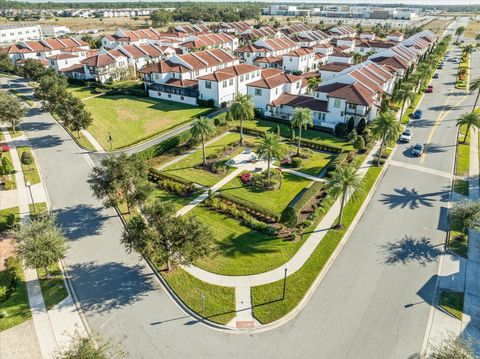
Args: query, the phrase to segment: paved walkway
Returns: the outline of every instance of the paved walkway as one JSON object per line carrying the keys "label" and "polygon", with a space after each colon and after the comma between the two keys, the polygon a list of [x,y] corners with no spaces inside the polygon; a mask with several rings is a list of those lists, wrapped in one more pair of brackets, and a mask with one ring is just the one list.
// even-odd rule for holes
{"label": "paved walkway", "polygon": [[40,348],[37,338],[32,320],[27,321],[8,329],[0,332],[0,358],[10,359],[42,359]]}
{"label": "paved walkway", "polygon": [[101,145],[90,132],[84,129],[82,129],[81,132],[94,147],[97,152],[101,153],[105,153],[105,151],[103,147]]}

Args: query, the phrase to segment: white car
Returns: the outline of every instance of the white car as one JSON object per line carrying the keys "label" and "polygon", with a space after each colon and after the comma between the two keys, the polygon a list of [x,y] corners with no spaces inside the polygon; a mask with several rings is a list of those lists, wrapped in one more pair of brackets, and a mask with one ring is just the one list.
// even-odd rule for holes
{"label": "white car", "polygon": [[413,132],[412,129],[407,127],[402,134],[399,139],[400,142],[404,142],[409,143],[411,140],[413,136]]}

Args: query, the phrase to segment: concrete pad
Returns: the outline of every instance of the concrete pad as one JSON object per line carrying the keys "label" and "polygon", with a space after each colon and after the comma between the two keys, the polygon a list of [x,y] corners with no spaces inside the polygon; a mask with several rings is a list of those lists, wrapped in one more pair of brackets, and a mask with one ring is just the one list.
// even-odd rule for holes
{"label": "concrete pad", "polygon": [[464,302],[463,315],[463,323],[470,326],[474,326],[480,329],[480,298],[476,296],[470,294],[465,292]]}
{"label": "concrete pad", "polygon": [[468,257],[469,261],[480,262],[480,233],[476,231],[472,230],[469,230],[468,241]]}
{"label": "concrete pad", "polygon": [[29,320],[6,330],[0,332],[0,358],[31,359],[42,359],[42,356],[32,320]]}
{"label": "concrete pad", "polygon": [[466,259],[462,257],[451,254],[446,254],[443,259],[443,263],[439,279],[439,288],[441,289],[459,292],[463,292],[465,285]]}
{"label": "concrete pad", "polygon": [[438,308],[435,308],[434,315],[427,348],[426,349],[427,354],[431,353],[431,349],[439,344],[444,340],[452,333],[461,333],[462,323],[461,321]]}
{"label": "concrete pad", "polygon": [[16,207],[19,205],[18,196],[18,190],[16,189],[14,190],[4,191],[0,191],[0,210],[3,209],[9,208]]}
{"label": "concrete pad", "polygon": [[465,292],[469,294],[478,297],[480,300],[480,263],[476,262],[469,261],[466,268],[466,281],[467,285],[465,287]]}

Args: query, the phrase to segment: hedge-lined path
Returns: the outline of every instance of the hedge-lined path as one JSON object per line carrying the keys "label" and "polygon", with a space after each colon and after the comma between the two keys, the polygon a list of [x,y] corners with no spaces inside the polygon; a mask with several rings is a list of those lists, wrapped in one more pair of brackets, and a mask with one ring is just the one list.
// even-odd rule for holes
{"label": "hedge-lined path", "polygon": [[[287,267],[287,276],[291,275],[301,268],[327,233],[335,223],[338,216],[341,204],[341,198],[338,198],[313,232],[290,260],[283,265],[267,272],[252,275],[234,276],[223,275],[212,273],[198,267],[191,265],[183,267],[187,272],[202,281],[215,285],[235,288],[236,297],[240,293],[242,293],[242,298],[236,298],[236,307],[237,317],[232,320],[228,325],[239,327],[245,327],[247,321],[249,326],[255,326],[255,321],[252,314],[251,298],[244,293],[250,293],[239,288],[248,288],[262,285],[278,281],[284,278]],[[379,149],[378,143],[371,151],[358,170],[359,177],[363,178],[373,163],[374,157]],[[249,303],[250,308],[246,308],[245,303]],[[246,167],[240,167],[240,171]],[[346,199],[351,197],[351,193]]]}

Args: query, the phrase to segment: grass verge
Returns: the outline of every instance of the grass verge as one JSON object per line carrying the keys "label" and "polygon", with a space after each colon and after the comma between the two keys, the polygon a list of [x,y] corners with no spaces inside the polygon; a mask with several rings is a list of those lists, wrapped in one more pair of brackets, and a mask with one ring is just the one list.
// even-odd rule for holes
{"label": "grass verge", "polygon": [[[470,55],[468,55],[465,61],[461,61],[460,65],[459,66],[458,73],[456,79],[455,88],[468,90],[469,80],[469,75],[470,59]],[[465,75],[463,79],[460,79],[460,71],[462,71],[462,69],[466,71]]]}
{"label": "grass verge", "polygon": [[470,145],[470,132],[465,138],[465,126],[462,125],[459,130],[456,161],[456,175],[461,176],[468,176],[469,174]]}
{"label": "grass verge", "polygon": [[449,249],[457,254],[466,258],[468,253],[468,235],[463,233],[462,232],[462,227],[459,221],[454,217],[451,218],[449,237]]}
{"label": "grass verge", "polygon": [[46,273],[44,268],[37,269],[40,285],[43,297],[47,310],[49,310],[68,296],[68,293],[66,289],[64,284],[63,275],[59,267],[58,262],[48,267],[50,278],[45,277]]}
{"label": "grass verge", "polygon": [[8,230],[11,229],[13,225],[19,221],[19,207],[11,207],[13,208],[9,208],[1,210],[0,211],[0,232],[3,232]]}
{"label": "grass verge", "polygon": [[381,171],[382,167],[370,167],[364,178],[364,189],[350,199],[347,203],[344,210],[344,228],[340,230],[330,229],[312,254],[303,266],[298,271],[287,277],[287,295],[282,300],[283,284],[283,280],[268,284],[252,288],[252,300],[254,316],[262,323],[267,323],[272,322],[284,316],[297,306],[321,271],[328,260],[338,245],[373,186]]}
{"label": "grass verge", "polygon": [[455,179],[454,182],[454,191],[460,194],[468,197],[469,193],[469,182],[468,180],[460,179]]}
{"label": "grass verge", "polygon": [[18,155],[21,160],[23,153],[27,153],[30,157],[32,159],[32,163],[30,165],[26,165],[22,163],[21,162],[22,170],[24,175],[25,185],[28,181],[32,185],[36,184],[41,182],[40,176],[37,167],[36,163],[31,151],[30,147],[25,146],[21,147],[17,147],[17,149]]}
{"label": "grass verge", "polygon": [[449,313],[453,316],[462,321],[463,304],[464,300],[464,294],[461,292],[442,291],[440,294],[439,305],[440,307]]}
{"label": "grass verge", "polygon": [[[223,287],[209,284],[195,278],[181,268],[177,268],[169,273],[161,272],[162,277],[164,278],[172,289],[190,309],[205,318],[216,323],[225,324],[235,317],[235,297],[234,288]],[[202,300],[202,294],[204,295],[205,301]]]}

